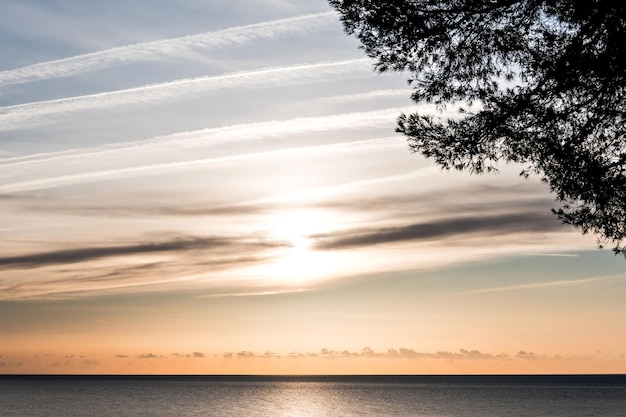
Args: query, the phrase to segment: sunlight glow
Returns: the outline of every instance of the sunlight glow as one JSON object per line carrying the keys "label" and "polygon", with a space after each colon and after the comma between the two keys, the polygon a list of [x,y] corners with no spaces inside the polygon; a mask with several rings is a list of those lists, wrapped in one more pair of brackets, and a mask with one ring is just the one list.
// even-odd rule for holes
{"label": "sunlight glow", "polygon": [[323,277],[341,269],[340,262],[334,254],[315,251],[311,246],[311,235],[323,233],[329,229],[333,219],[328,213],[315,210],[280,211],[272,218],[268,232],[273,239],[285,242],[287,246],[279,255],[274,262],[269,263],[263,267],[265,273],[271,279],[275,279],[284,282],[300,283]]}

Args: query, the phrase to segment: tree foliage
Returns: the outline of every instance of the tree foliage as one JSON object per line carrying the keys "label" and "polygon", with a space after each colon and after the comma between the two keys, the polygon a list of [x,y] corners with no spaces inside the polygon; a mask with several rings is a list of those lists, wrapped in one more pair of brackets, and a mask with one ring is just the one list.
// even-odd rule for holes
{"label": "tree foliage", "polygon": [[462,105],[459,116],[434,117],[417,113],[399,117],[397,130],[406,135],[411,149],[433,159],[444,168],[481,173],[495,170],[498,161],[520,163],[524,168],[522,175],[538,174],[561,202],[561,207],[554,211],[562,221],[598,235],[601,246],[610,242],[616,253],[626,254],[623,243],[626,237],[626,91],[626,2],[607,0],[328,0],[339,13],[346,31],[357,36],[367,54],[375,59],[377,71],[406,71],[411,73],[412,97],[415,102],[430,102],[441,106]]}

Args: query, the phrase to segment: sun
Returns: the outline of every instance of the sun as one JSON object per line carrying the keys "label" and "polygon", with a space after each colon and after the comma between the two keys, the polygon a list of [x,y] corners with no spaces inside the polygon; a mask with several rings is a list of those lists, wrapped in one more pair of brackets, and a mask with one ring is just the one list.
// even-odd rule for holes
{"label": "sun", "polygon": [[273,278],[278,280],[299,283],[323,277],[336,269],[337,263],[331,254],[314,249],[312,237],[317,234],[323,233],[328,230],[331,220],[325,212],[311,210],[298,210],[296,211],[282,211],[273,215],[268,232],[273,240],[286,243],[284,247],[271,262],[267,263],[267,273]]}
{"label": "sun", "polygon": [[265,253],[263,262],[238,269],[237,276],[243,279],[256,281],[256,285],[279,289],[302,290],[318,284],[324,281],[336,279],[353,273],[355,266],[359,264],[358,255],[345,251],[336,251],[320,250],[315,247],[316,236],[330,233],[340,225],[342,220],[336,213],[330,210],[317,209],[286,208],[272,213],[262,220],[262,225],[257,228],[266,240],[279,244],[273,249]]}

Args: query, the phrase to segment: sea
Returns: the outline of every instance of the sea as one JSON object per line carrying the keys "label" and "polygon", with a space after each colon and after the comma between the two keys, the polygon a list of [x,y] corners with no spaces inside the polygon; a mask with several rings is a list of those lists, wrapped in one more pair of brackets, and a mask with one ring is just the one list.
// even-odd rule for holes
{"label": "sea", "polygon": [[562,375],[524,376],[502,375],[498,376],[0,376],[0,416],[30,417],[59,416],[194,416],[238,417],[263,416],[298,417],[397,417],[409,416],[432,417],[561,417],[592,416],[613,417],[626,416],[626,375]]}

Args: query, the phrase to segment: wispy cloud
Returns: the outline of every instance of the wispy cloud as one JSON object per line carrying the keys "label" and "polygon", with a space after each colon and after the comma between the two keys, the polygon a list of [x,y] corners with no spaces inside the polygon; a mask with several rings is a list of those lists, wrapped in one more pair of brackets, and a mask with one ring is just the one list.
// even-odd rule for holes
{"label": "wispy cloud", "polygon": [[124,178],[143,175],[171,173],[212,166],[229,165],[248,162],[252,160],[270,160],[287,156],[292,157],[314,157],[326,154],[338,154],[348,152],[360,152],[375,151],[384,148],[398,147],[398,144],[390,141],[386,143],[378,139],[374,140],[350,142],[346,144],[325,145],[319,146],[294,148],[214,158],[208,158],[156,164],[150,164],[114,169],[98,170],[18,182],[0,186],[0,192],[12,192],[51,188],[68,185],[100,181],[109,179]]}
{"label": "wispy cloud", "polygon": [[[0,300],[53,299],[73,299],[96,294],[100,295],[141,290],[146,291],[192,288],[210,288],[219,292],[243,290],[248,292],[250,282],[244,280],[240,281],[220,275],[223,272],[249,265],[256,265],[269,261],[274,256],[271,251],[278,248],[271,245],[234,245],[230,246],[189,250],[120,254],[116,264],[110,265],[101,261],[107,258],[97,257],[75,262],[71,260],[64,264],[39,264],[40,269],[35,269],[30,279],[13,280],[5,273],[6,279],[0,280]],[[23,277],[30,276],[26,270],[36,267],[32,265],[21,268],[13,267],[12,272],[20,268]],[[146,256],[151,256],[153,260],[155,255],[159,255],[158,262],[145,262]],[[248,254],[246,256],[233,256],[233,252]],[[278,241],[277,245],[284,244]],[[202,254],[199,260],[198,254]]]}
{"label": "wispy cloud", "polygon": [[530,252],[528,253],[527,253],[522,254],[528,256],[549,257],[578,257],[578,254],[566,253],[534,253]]}
{"label": "wispy cloud", "polygon": [[72,249],[60,250],[16,256],[0,258],[0,268],[34,268],[51,265],[69,264],[105,258],[132,255],[166,252],[201,250],[229,246],[236,246],[240,249],[244,247],[276,247],[280,243],[274,243],[254,241],[247,241],[238,239],[217,237],[211,238],[185,237],[165,241],[126,245],[106,246]]}
{"label": "wispy cloud", "polygon": [[359,130],[390,127],[398,113],[410,109],[409,106],[317,117],[302,117],[280,121],[242,124],[177,133],[138,141],[120,143],[88,148],[79,148],[65,151],[33,154],[10,158],[0,159],[0,192],[6,193],[53,187],[69,184],[97,181],[101,179],[145,175],[160,169],[178,171],[198,168],[219,164],[231,164],[246,160],[287,157],[313,157],[321,155],[374,151],[386,148],[407,147],[401,137],[396,137],[273,151],[216,158],[206,158],[188,161],[171,161],[173,154],[165,151],[187,148],[201,148],[247,141],[259,141],[273,138],[290,137],[305,133],[314,133],[346,129],[355,129]]}
{"label": "wispy cloud", "polygon": [[486,288],[465,292],[462,294],[475,294],[516,291],[552,288],[570,287],[581,286],[617,280],[626,280],[626,275],[613,275],[615,276],[603,277],[599,277],[571,280],[560,280],[545,282],[537,282],[525,284]]}
{"label": "wispy cloud", "polygon": [[61,164],[75,164],[89,158],[89,165],[93,165],[97,156],[109,159],[119,159],[125,154],[145,154],[149,152],[158,153],[173,149],[214,146],[222,144],[249,141],[257,141],[271,138],[292,136],[309,132],[313,133],[343,129],[369,129],[377,127],[392,126],[399,112],[410,111],[412,107],[392,107],[372,111],[347,113],[325,116],[301,117],[285,120],[254,123],[247,123],[175,133],[143,140],[111,144],[87,148],[80,148],[55,152],[40,153],[0,159],[0,176],[15,176],[17,168],[31,166],[40,169],[38,165],[46,163]]}
{"label": "wispy cloud", "polygon": [[557,230],[564,227],[547,213],[519,212],[503,214],[475,216],[461,216],[402,226],[339,231],[332,234],[312,236],[316,240],[315,247],[321,250],[331,250],[364,247],[382,244],[407,241],[437,239],[458,235],[469,234],[482,234],[505,233]]}
{"label": "wispy cloud", "polygon": [[[300,192],[272,195],[256,199],[227,204],[194,204],[182,206],[175,203],[162,203],[156,202],[127,204],[123,202],[100,204],[70,202],[66,200],[47,200],[43,205],[41,197],[22,195],[18,202],[19,208],[31,211],[71,214],[86,216],[191,216],[231,217],[265,215],[274,212],[278,209],[317,208],[353,213],[384,212],[393,212],[396,217],[408,219],[417,216],[464,215],[468,212],[493,213],[502,213],[514,211],[522,211],[547,212],[551,206],[551,200],[547,198],[537,198],[530,191],[524,194],[523,187],[510,187],[499,191],[493,187],[474,187],[445,189],[450,194],[454,194],[456,199],[466,199],[480,195],[482,201],[458,207],[450,204],[446,196],[436,192],[422,193],[418,192],[401,195],[378,197],[357,197],[348,195],[371,186],[406,181],[411,181],[437,174],[437,167],[428,167],[403,174],[379,177],[309,189]],[[559,254],[523,253],[527,256],[542,256],[577,257],[577,254]],[[344,198],[339,201],[328,198],[339,194]],[[511,194],[515,194],[518,200],[510,201]]]}
{"label": "wispy cloud", "polygon": [[260,290],[252,292],[232,292],[222,293],[218,292],[214,293],[196,296],[195,298],[214,298],[237,297],[251,297],[268,296],[285,294],[300,293],[310,291],[310,290],[302,288],[289,288],[287,289],[274,289]]}
{"label": "wispy cloud", "polygon": [[[378,197],[364,197],[332,201],[319,202],[323,207],[327,208],[353,210],[368,212],[374,210],[389,210],[397,214],[398,218],[410,219],[417,215],[448,216],[462,216],[468,213],[486,213],[498,214],[524,211],[547,212],[554,205],[554,201],[550,197],[539,194],[537,189],[533,190],[522,186],[498,187],[470,186],[461,187],[455,186],[442,188],[435,191],[429,189],[412,191],[405,194],[385,195]],[[408,174],[372,179],[372,185],[398,181],[411,180],[422,177],[434,178],[438,173],[437,167],[426,167]],[[343,193],[352,191],[348,183],[345,188],[338,184]],[[538,256],[547,256],[547,254],[538,254]],[[307,196],[305,191],[302,195]],[[304,199],[293,201],[303,201]]]}
{"label": "wispy cloud", "polygon": [[[21,207],[36,211],[72,213],[82,215],[135,216],[246,216],[272,212],[283,203],[294,204],[304,204],[308,207],[315,205],[314,201],[324,199],[319,204],[325,208],[332,208],[365,210],[404,206],[411,203],[421,202],[425,199],[425,195],[419,194],[401,197],[386,197],[382,199],[371,198],[366,200],[356,199],[338,202],[328,202],[327,198],[336,195],[342,195],[371,186],[406,181],[410,181],[435,174],[440,170],[436,167],[427,167],[402,174],[379,177],[342,183],[329,186],[311,188],[303,191],[270,195],[265,197],[223,205],[211,205],[181,206],[176,204],[124,205],[113,204],[85,205],[74,204],[69,205],[61,201],[48,201],[44,206],[38,197],[20,196],[19,203]],[[4,194],[8,197],[19,196],[16,194]],[[514,207],[519,207],[520,202],[516,202]],[[471,193],[481,192],[472,189]],[[5,230],[13,230],[16,228],[8,228]]]}
{"label": "wispy cloud", "polygon": [[0,131],[7,131],[25,127],[36,126],[47,121],[51,117],[80,111],[115,107],[166,100],[176,97],[220,90],[230,88],[264,88],[306,83],[322,79],[334,79],[346,77],[371,76],[371,63],[367,58],[351,60],[266,68],[217,76],[198,77],[96,94],[9,106],[0,108]]}
{"label": "wispy cloud", "polygon": [[301,201],[323,197],[329,197],[335,195],[340,195],[349,191],[376,185],[412,180],[422,177],[427,177],[440,171],[439,168],[431,166],[401,174],[386,176],[372,178],[323,187],[318,187],[296,192],[270,196],[238,203],[238,205],[243,205],[273,203],[296,201]]}
{"label": "wispy cloud", "polygon": [[[131,217],[138,216],[142,217],[149,216],[196,216],[227,217],[266,214],[275,210],[276,206],[264,205],[217,205],[205,204],[182,206],[180,204],[170,203],[161,204],[156,202],[152,202],[148,204],[134,203],[127,204],[123,202],[92,204],[88,203],[83,205],[74,203],[70,204],[62,200],[48,200],[47,204],[43,205],[37,196],[32,199],[25,198],[19,207],[33,211],[53,213],[74,214],[84,216]],[[16,228],[7,228],[6,231],[18,230]],[[0,232],[5,231],[0,228]]]}
{"label": "wispy cloud", "polygon": [[337,15],[332,12],[325,12],[265,22],[249,25],[232,27],[224,30],[216,31],[176,38],[128,45],[36,64],[0,72],[0,85],[27,83],[32,81],[62,77],[83,73],[118,65],[142,61],[152,61],[174,56],[182,56],[190,51],[205,50],[203,51],[229,48],[264,39],[273,39],[283,36],[290,36],[312,32],[337,23]]}
{"label": "wispy cloud", "polygon": [[279,203],[310,203],[316,200],[325,199],[320,204],[327,208],[351,209],[361,211],[391,209],[398,213],[414,215],[419,212],[457,214],[472,212],[493,212],[495,207],[499,212],[521,211],[527,209],[538,211],[547,210],[554,205],[554,200],[546,194],[544,188],[531,183],[506,187],[488,186],[443,187],[425,190],[421,189],[405,194],[385,194],[381,197],[373,197],[341,199],[332,202],[328,201],[328,197],[337,196],[374,186],[422,179],[439,175],[444,175],[439,167],[432,165],[415,170],[394,175],[375,177],[327,186],[310,188],[305,190],[268,196],[240,202],[230,207],[247,207],[251,205]]}
{"label": "wispy cloud", "polygon": [[323,106],[334,104],[342,104],[360,102],[372,100],[378,100],[390,98],[406,97],[409,101],[410,93],[410,89],[381,89],[363,93],[358,93],[326,97],[309,101],[306,105]]}
{"label": "wispy cloud", "polygon": [[[221,157],[200,159],[141,165],[112,169],[101,169],[85,170],[80,173],[41,177],[36,179],[21,181],[0,185],[0,192],[7,193],[42,189],[114,179],[135,177],[144,175],[165,174],[205,168],[213,166],[231,166],[244,163],[255,162],[269,162],[289,158],[314,158],[326,155],[335,155],[375,152],[387,149],[399,149],[405,147],[404,143],[395,137],[391,137],[327,145],[309,146]],[[46,174],[42,170],[41,174]]]}

